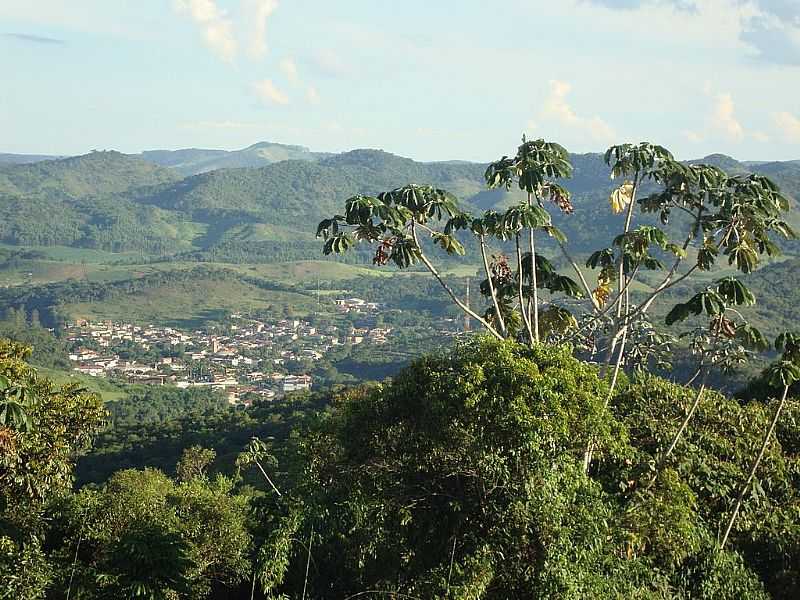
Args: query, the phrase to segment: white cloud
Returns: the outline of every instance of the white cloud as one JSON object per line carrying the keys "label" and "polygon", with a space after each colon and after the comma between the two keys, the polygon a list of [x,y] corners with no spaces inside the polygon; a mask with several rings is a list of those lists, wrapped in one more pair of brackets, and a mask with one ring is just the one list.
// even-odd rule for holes
{"label": "white cloud", "polygon": [[779,129],[782,135],[788,142],[795,143],[800,143],[800,118],[788,112],[779,112],[772,116],[775,124]]}
{"label": "white cloud", "polygon": [[712,128],[721,133],[731,141],[741,141],[745,135],[744,128],[737,119],[735,113],[735,106],[731,94],[727,93],[720,93],[715,98],[715,102],[711,117],[711,124]]}
{"label": "white cloud", "polygon": [[321,101],[318,91],[313,85],[308,85],[306,93],[306,98],[309,103],[313,105],[318,105]]}
{"label": "white cloud", "polygon": [[281,60],[279,64],[280,69],[291,85],[296,86],[299,82],[299,76],[296,64],[292,59],[287,57]]}
{"label": "white cloud", "polygon": [[704,95],[708,97],[711,105],[702,130],[687,130],[682,132],[684,138],[693,143],[700,143],[721,137],[730,142],[742,142],[746,140],[751,140],[761,143],[771,142],[771,137],[763,131],[747,129],[738,118],[736,112],[736,106],[732,94],[727,92],[715,93],[710,82],[706,82],[703,87]]}
{"label": "white cloud", "polygon": [[262,58],[267,54],[268,48],[266,40],[267,25],[270,18],[278,6],[278,0],[243,0],[244,13],[251,27],[249,49],[251,56],[255,58]]}
{"label": "white cloud", "polygon": [[206,44],[216,53],[225,60],[230,62],[234,60],[238,51],[238,44],[233,33],[233,24],[226,11],[219,8],[213,0],[174,0],[174,6],[181,14],[187,14],[201,30]]}
{"label": "white cloud", "polygon": [[605,142],[612,141],[616,136],[613,128],[598,116],[584,117],[577,115],[567,101],[567,96],[573,87],[564,81],[550,80],[550,92],[545,102],[542,112],[541,117],[552,119],[569,128],[586,132],[596,141]]}
{"label": "white cloud", "polygon": [[254,83],[253,86],[254,91],[259,98],[265,102],[283,105],[286,105],[290,102],[288,96],[282,91],[269,79],[265,79]]}

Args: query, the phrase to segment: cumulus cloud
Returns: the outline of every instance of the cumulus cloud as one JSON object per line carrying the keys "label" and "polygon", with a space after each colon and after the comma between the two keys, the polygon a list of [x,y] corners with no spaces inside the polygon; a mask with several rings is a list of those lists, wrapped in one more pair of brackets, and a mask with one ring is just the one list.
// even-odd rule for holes
{"label": "cumulus cloud", "polygon": [[716,95],[711,116],[711,122],[712,128],[721,133],[727,138],[732,141],[741,141],[744,137],[745,133],[743,127],[736,117],[735,112],[735,106],[731,94],[727,93],[722,93]]}
{"label": "cumulus cloud", "polygon": [[800,66],[800,25],[774,16],[764,16],[750,19],[746,24],[741,34],[741,40],[753,48],[757,53],[758,58],[763,61],[775,64],[793,66]]}
{"label": "cumulus cloud", "polygon": [[573,109],[567,101],[567,97],[573,87],[564,81],[550,80],[550,92],[545,102],[540,116],[544,119],[552,119],[564,126],[587,133],[596,141],[605,142],[613,140],[616,136],[613,128],[598,116],[584,117],[577,115]]}
{"label": "cumulus cloud", "polygon": [[604,7],[610,9],[630,12],[661,7],[669,7],[694,14],[705,19],[710,16],[735,20],[736,30],[734,34],[740,43],[749,47],[761,61],[779,65],[800,66],[800,1],[796,0],[579,0],[581,3]]}
{"label": "cumulus cloud", "polygon": [[698,143],[721,138],[731,142],[742,142],[746,140],[751,140],[761,143],[769,142],[772,138],[764,132],[757,130],[750,130],[744,126],[737,115],[735,102],[733,96],[726,92],[715,92],[712,88],[711,84],[707,82],[704,86],[704,94],[709,100],[710,106],[704,122],[704,127],[701,131],[695,130],[682,131],[684,138],[693,143]]}
{"label": "cumulus cloud", "polygon": [[785,140],[791,143],[800,143],[800,117],[794,115],[788,112],[779,112],[774,115],[773,118],[775,124],[779,129]]}
{"label": "cumulus cloud", "polygon": [[278,0],[243,0],[243,5],[247,20],[251,27],[249,49],[250,54],[255,58],[262,58],[267,54],[268,48],[266,37],[268,21],[278,6]]}
{"label": "cumulus cloud", "polygon": [[288,96],[281,90],[268,78],[253,84],[253,89],[255,93],[260,99],[266,103],[270,103],[282,105],[286,105],[290,102]]}
{"label": "cumulus cloud", "polygon": [[226,61],[233,61],[238,51],[238,44],[233,32],[233,23],[226,11],[220,9],[213,0],[174,0],[175,9],[180,13],[188,15],[191,19],[201,30],[206,44],[216,53]]}

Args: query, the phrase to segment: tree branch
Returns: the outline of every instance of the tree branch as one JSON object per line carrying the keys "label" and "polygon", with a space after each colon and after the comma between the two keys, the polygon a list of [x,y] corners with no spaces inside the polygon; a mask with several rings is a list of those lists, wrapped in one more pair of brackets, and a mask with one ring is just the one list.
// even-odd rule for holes
{"label": "tree branch", "polygon": [[463,311],[483,325],[493,336],[499,340],[503,340],[505,338],[497,332],[485,319],[481,317],[460,300],[443,279],[436,269],[424,253],[418,239],[414,224],[412,221],[411,230],[412,236],[419,252],[421,260],[454,302]]}
{"label": "tree branch", "polygon": [[485,237],[482,233],[479,237],[480,249],[490,291],[492,300],[497,318],[500,328],[500,332],[504,337],[507,335],[506,326],[500,308],[487,257],[486,250]]}
{"label": "tree branch", "polygon": [[518,295],[521,315],[529,338],[529,342],[533,345],[535,338],[531,324],[530,316],[526,311],[523,290],[523,278],[522,255],[520,247],[520,237],[518,232],[515,236],[515,240],[518,269]]}

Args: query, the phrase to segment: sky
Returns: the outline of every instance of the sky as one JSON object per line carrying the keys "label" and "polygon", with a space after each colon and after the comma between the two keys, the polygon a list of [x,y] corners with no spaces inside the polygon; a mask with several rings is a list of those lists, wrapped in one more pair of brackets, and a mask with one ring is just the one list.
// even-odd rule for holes
{"label": "sky", "polygon": [[800,0],[307,0],[0,0],[0,153],[82,154],[94,149],[116,149],[124,152],[192,147],[236,149],[261,141],[303,145],[320,152],[374,147],[419,160],[491,160],[514,152],[522,135],[558,141],[574,152],[602,151],[611,144],[647,140],[667,146],[681,159],[721,152],[743,160],[800,160]]}

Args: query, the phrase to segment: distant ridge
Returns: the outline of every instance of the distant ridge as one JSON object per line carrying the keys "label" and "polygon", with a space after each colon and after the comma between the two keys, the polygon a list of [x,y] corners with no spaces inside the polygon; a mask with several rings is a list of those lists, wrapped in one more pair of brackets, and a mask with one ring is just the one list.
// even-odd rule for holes
{"label": "distant ridge", "polygon": [[260,142],[239,150],[230,151],[213,149],[207,149],[155,150],[142,152],[139,156],[145,160],[158,165],[172,168],[182,175],[187,176],[225,168],[237,168],[260,167],[286,160],[300,160],[315,161],[327,155],[323,153],[316,153],[303,146],[281,144],[269,142]]}
{"label": "distant ridge", "polygon": [[0,153],[0,165],[25,164],[29,164],[49,160],[64,158],[63,156],[49,155],[20,154],[6,153]]}

